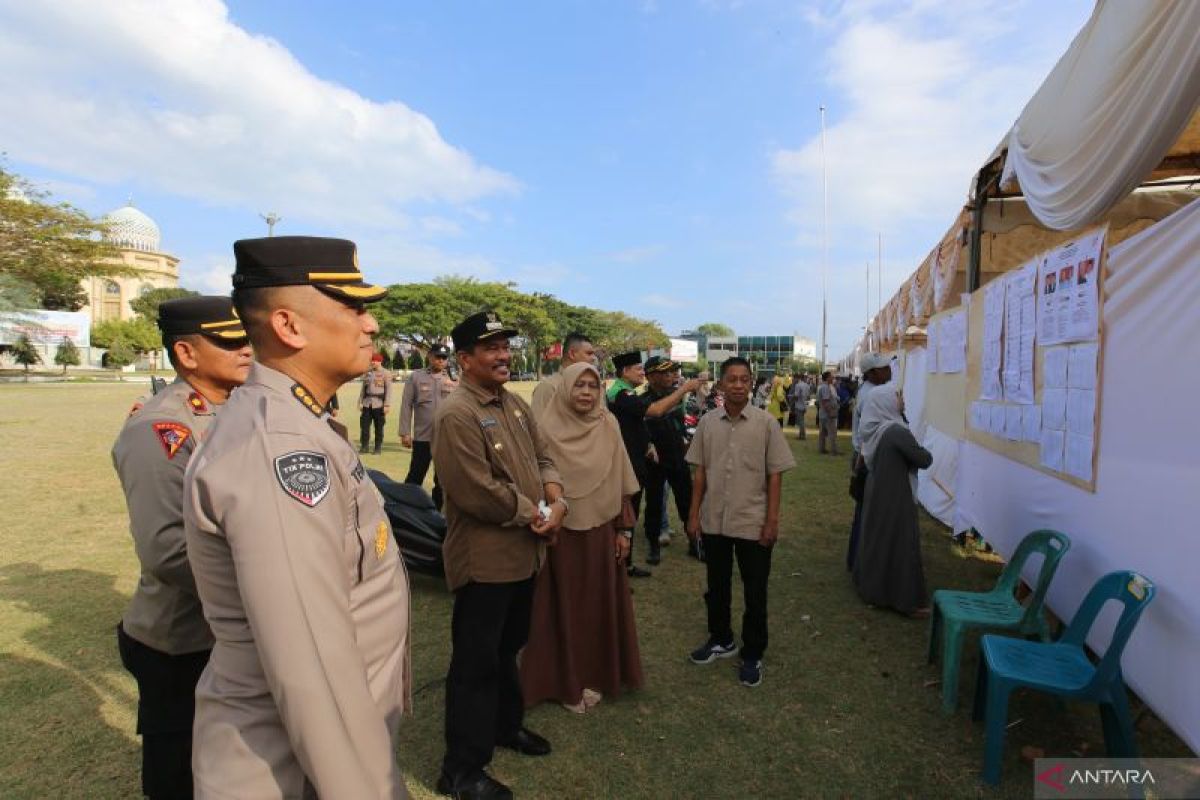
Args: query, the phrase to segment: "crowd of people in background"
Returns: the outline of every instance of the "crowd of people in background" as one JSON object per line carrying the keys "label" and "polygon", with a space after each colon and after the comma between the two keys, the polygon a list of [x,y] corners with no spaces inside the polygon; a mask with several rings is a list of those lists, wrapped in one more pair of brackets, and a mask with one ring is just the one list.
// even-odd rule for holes
{"label": "crowd of people in background", "polygon": [[[395,381],[373,346],[379,329],[367,306],[386,292],[363,281],[352,242],[309,236],[237,241],[233,297],[190,298],[162,304],[158,323],[179,380],[143,406],[135,406],[113,450],[143,573],[117,633],[122,661],[139,683],[138,731],[143,736],[143,793],[150,797],[407,796],[393,749],[400,716],[411,708],[408,577],[382,501],[360,457],[382,452]],[[651,577],[672,538],[666,518],[671,497],[688,539],[686,564],[703,563],[707,638],[686,656],[698,666],[739,656],[738,681],[749,688],[762,684],[769,637],[768,588],[773,550],[781,531],[782,475],[796,464],[783,432],[793,424],[805,439],[808,407],[815,401],[819,452],[837,454],[838,427],[852,427],[854,516],[847,564],[863,601],[916,616],[927,611],[916,517],[914,474],[932,461],[908,429],[886,359],[867,354],[864,383],[786,372],[755,374],[751,362],[736,356],[721,362],[716,380],[705,371],[688,378],[669,356],[617,352],[607,386],[596,348],[582,331],[566,336],[560,370],[538,383],[530,405],[508,389],[514,328],[487,310],[463,319],[450,333],[458,376],[450,374],[450,349],[437,343],[404,382],[398,434],[413,456],[406,482],[421,485],[433,467],[433,498],[448,524],[441,555],[453,602],[450,662],[445,684],[445,751],[436,789],[456,798],[508,798],[513,792],[486,771],[498,746],[536,757],[552,752],[550,742],[524,725],[526,708],[551,701],[578,715],[645,682],[629,580]],[[337,416],[336,391],[358,378],[358,452]],[[730,615],[736,562],[744,599],[739,646]],[[645,545],[633,546],[639,523]]]}

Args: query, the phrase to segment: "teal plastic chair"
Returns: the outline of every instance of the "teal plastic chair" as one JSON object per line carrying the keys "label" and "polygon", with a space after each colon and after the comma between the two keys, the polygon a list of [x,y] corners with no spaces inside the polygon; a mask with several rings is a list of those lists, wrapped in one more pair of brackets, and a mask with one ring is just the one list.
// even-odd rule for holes
{"label": "teal plastic chair", "polygon": [[[1122,653],[1142,612],[1154,597],[1155,587],[1151,582],[1135,572],[1115,572],[1102,577],[1092,588],[1061,638],[1050,644],[994,635],[982,636],[979,676],[976,686],[973,717],[985,720],[985,750],[983,780],[995,786],[1000,780],[1010,694],[1017,688],[1030,688],[1068,699],[1099,703],[1107,751],[1110,758],[1138,758],[1132,719],[1120,666]],[[1102,607],[1111,600],[1119,601],[1123,607],[1109,644],[1098,664],[1093,664],[1084,648],[1086,636]]]}
{"label": "teal plastic chair", "polygon": [[[928,647],[928,663],[935,663],[939,633],[942,645],[942,705],[944,713],[952,713],[957,704],[961,653],[965,633],[972,628],[1002,630],[1025,636],[1036,635],[1046,642],[1051,638],[1043,610],[1046,593],[1062,557],[1071,546],[1070,537],[1058,531],[1043,529],[1028,534],[1021,542],[991,591],[982,593],[945,590],[935,591],[933,595]],[[1014,592],[1026,561],[1035,553],[1043,554],[1043,561],[1033,592],[1024,606],[1016,601]]]}

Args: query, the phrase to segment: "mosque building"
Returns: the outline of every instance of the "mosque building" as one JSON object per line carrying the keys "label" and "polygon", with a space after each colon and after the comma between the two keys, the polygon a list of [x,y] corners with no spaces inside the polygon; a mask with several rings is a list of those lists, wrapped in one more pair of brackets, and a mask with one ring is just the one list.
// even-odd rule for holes
{"label": "mosque building", "polygon": [[120,263],[136,271],[126,276],[103,276],[84,278],[82,287],[89,298],[88,310],[93,324],[114,319],[125,320],[136,316],[129,302],[153,288],[176,288],[179,284],[179,258],[161,251],[161,232],[153,219],[130,203],[107,214],[103,219],[109,228],[106,238],[118,248]]}

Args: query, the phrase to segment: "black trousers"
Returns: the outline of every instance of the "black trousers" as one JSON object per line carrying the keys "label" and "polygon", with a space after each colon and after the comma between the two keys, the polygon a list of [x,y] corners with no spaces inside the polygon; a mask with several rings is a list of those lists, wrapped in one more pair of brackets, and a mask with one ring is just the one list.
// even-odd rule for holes
{"label": "black trousers", "polygon": [[193,780],[191,766],[195,687],[210,655],[210,650],[174,656],[151,648],[127,635],[119,624],[117,630],[118,649],[123,666],[135,677],[138,685],[138,715],[136,732],[142,736],[142,795],[152,799],[193,798]]}
{"label": "black trousers", "polygon": [[469,583],[457,590],[452,618],[452,653],[445,694],[445,727],[446,750],[442,770],[453,779],[473,777],[491,762],[496,742],[514,736],[523,724],[524,707],[516,657],[528,639],[534,587],[534,577],[522,581],[506,583]]}
{"label": "black trousers", "polygon": [[[412,457],[409,470],[404,482],[409,484],[422,485],[432,463],[431,442],[414,440],[412,444]],[[432,498],[439,511],[443,505],[443,493],[435,470],[433,479],[434,483]]]}
{"label": "black trousers", "polygon": [[374,426],[374,449],[381,450],[384,436],[385,418],[384,409],[380,408],[365,408],[360,411],[360,447],[365,451],[368,447],[368,443],[372,425]]}
{"label": "black trousers", "polygon": [[702,534],[707,573],[708,589],[705,596],[708,613],[709,634],[714,640],[724,643],[734,639],[731,624],[732,566],[735,555],[743,585],[745,608],[742,621],[742,640],[741,657],[745,660],[760,660],[768,645],[767,600],[772,548],[761,547],[756,541],[711,534]]}
{"label": "black trousers", "polygon": [[681,458],[669,463],[657,463],[647,462],[647,474],[645,488],[646,507],[645,514],[645,532],[651,551],[658,549],[658,538],[662,530],[664,484],[669,484],[680,519],[685,525],[690,509],[692,484],[690,472],[686,463]]}

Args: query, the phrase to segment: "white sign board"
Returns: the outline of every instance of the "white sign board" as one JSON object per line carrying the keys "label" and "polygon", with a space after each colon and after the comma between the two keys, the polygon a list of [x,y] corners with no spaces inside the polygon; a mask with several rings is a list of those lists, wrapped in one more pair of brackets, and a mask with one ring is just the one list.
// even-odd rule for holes
{"label": "white sign board", "polygon": [[699,357],[698,348],[698,342],[688,340],[671,338],[670,341],[670,351],[669,358],[673,361],[683,363],[693,363],[697,361]]}
{"label": "white sign board", "polygon": [[0,315],[0,344],[7,345],[14,344],[20,335],[26,334],[33,343],[44,345],[58,345],[66,338],[70,338],[77,347],[90,347],[90,315],[85,312],[71,312],[36,310],[12,312]]}

